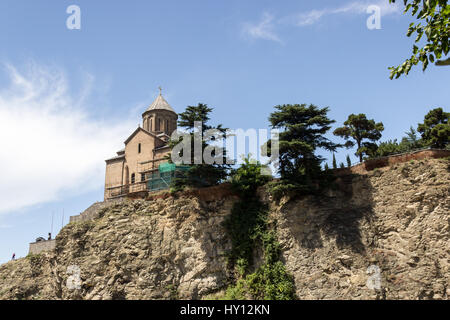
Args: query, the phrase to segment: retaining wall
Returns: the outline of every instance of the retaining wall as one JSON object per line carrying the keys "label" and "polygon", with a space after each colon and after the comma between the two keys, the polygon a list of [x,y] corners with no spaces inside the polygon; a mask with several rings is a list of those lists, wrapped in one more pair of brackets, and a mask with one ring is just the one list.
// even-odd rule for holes
{"label": "retaining wall", "polygon": [[388,156],[375,159],[369,159],[362,163],[353,166],[349,168],[335,169],[335,175],[358,174],[364,174],[370,171],[375,169],[393,165],[397,163],[401,163],[406,162],[413,160],[420,160],[428,158],[442,158],[450,156],[450,150],[432,149],[428,149],[426,150],[422,150],[406,153],[395,155]]}
{"label": "retaining wall", "polygon": [[54,238],[53,240],[49,240],[31,243],[30,242],[29,249],[29,254],[38,254],[44,251],[48,251],[53,250],[56,246],[56,241]]}

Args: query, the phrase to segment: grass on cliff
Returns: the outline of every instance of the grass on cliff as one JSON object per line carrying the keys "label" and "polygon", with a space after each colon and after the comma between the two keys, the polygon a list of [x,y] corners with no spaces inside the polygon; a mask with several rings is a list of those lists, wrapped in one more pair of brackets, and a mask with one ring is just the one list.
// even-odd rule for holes
{"label": "grass on cliff", "polygon": [[[224,223],[232,242],[232,248],[228,254],[228,266],[236,271],[238,279],[236,283],[228,287],[222,299],[232,300],[239,299],[254,299],[287,300],[295,299],[295,291],[293,279],[288,273],[284,265],[280,260],[280,247],[275,234],[275,225],[269,222],[269,209],[259,199],[256,192],[258,187],[264,185],[269,179],[261,174],[262,165],[247,158],[240,168],[235,171],[232,177],[232,187],[241,195],[241,200],[234,205],[230,215]],[[251,273],[251,269],[254,265],[253,256],[256,249],[262,247],[264,254],[264,262]]]}

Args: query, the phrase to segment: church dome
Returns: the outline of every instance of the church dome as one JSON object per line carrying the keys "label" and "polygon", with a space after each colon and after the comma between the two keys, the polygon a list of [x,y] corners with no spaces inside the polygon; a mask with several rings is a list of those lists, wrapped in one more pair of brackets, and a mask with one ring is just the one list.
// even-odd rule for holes
{"label": "church dome", "polygon": [[146,112],[156,110],[165,110],[170,111],[175,113],[174,109],[173,109],[163,97],[161,93],[161,91],[158,96],[154,101],[148,108],[146,111]]}

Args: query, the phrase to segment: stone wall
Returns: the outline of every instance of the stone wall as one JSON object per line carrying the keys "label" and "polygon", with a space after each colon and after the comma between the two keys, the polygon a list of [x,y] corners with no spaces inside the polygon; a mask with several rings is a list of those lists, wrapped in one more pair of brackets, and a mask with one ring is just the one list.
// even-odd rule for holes
{"label": "stone wall", "polygon": [[53,250],[56,246],[56,241],[54,238],[53,240],[49,240],[31,243],[30,242],[29,249],[29,254],[38,254],[42,252],[47,251]]}
{"label": "stone wall", "polygon": [[79,215],[73,216],[70,217],[70,222],[76,222],[87,221],[92,220],[97,218],[98,216],[99,211],[110,206],[121,202],[125,200],[121,198],[118,199],[112,199],[107,201],[101,202],[97,202],[92,205]]}
{"label": "stone wall", "polygon": [[450,156],[450,150],[430,149],[422,150],[400,154],[383,157],[380,158],[367,160],[362,163],[353,166],[349,168],[336,169],[335,172],[337,175],[358,174],[366,174],[367,172],[375,169],[394,165],[394,164],[406,162],[413,160],[421,160],[429,158],[442,158]]}

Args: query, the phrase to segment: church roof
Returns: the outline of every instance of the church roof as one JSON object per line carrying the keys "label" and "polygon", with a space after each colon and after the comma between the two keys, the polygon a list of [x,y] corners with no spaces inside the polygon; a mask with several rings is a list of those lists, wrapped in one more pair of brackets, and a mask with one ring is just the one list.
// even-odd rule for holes
{"label": "church roof", "polygon": [[140,127],[138,127],[127,139],[124,143],[126,146],[130,140],[139,132],[141,131],[163,142],[166,142],[159,137],[153,133],[146,130]]}
{"label": "church roof", "polygon": [[119,155],[106,160],[104,161],[108,162],[116,160],[123,159],[125,158],[125,154],[121,154],[123,155]]}
{"label": "church roof", "polygon": [[170,111],[175,113],[174,109],[173,109],[163,97],[161,93],[161,91],[158,96],[154,101],[148,108],[146,111],[146,112],[154,110],[165,110]]}

